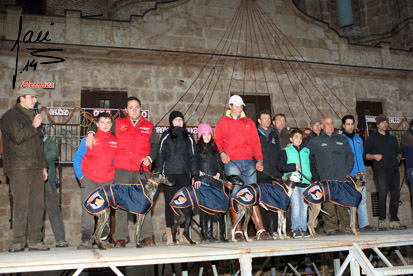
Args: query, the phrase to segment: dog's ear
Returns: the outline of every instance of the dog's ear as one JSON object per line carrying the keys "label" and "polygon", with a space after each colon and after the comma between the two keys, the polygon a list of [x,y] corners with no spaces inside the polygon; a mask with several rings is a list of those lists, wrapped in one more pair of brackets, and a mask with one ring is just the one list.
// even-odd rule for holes
{"label": "dog's ear", "polygon": [[242,186],[244,185],[244,181],[237,175],[229,175],[231,176],[227,176],[226,179],[228,181],[235,185],[239,185]]}

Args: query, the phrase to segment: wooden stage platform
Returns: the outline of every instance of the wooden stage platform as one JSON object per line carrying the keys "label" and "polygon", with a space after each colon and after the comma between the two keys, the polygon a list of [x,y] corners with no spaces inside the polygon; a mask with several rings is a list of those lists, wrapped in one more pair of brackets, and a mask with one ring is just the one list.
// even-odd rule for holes
{"label": "wooden stage platform", "polygon": [[28,252],[12,253],[4,252],[0,253],[0,273],[10,273],[36,271],[65,270],[73,269],[77,271],[72,275],[79,275],[84,268],[96,268],[109,267],[118,275],[122,275],[117,267],[175,263],[194,262],[238,259],[241,266],[241,275],[250,276],[252,272],[252,259],[259,257],[297,255],[340,251],[349,257],[343,262],[347,266],[350,262],[352,275],[356,275],[360,268],[369,275],[382,275],[413,274],[413,266],[406,263],[402,268],[406,273],[389,274],[382,272],[383,268],[374,268],[364,254],[363,249],[372,248],[380,252],[380,248],[413,245],[413,230],[410,226],[407,230],[399,231],[390,231],[363,233],[359,236],[349,235],[324,236],[317,238],[309,238],[282,240],[245,242],[231,243],[218,243],[200,244],[192,246],[186,245],[166,246],[160,243],[157,247],[135,248],[131,246],[124,248],[114,248],[107,250],[78,250],[74,247],[64,248],[53,248],[49,251],[43,252]]}

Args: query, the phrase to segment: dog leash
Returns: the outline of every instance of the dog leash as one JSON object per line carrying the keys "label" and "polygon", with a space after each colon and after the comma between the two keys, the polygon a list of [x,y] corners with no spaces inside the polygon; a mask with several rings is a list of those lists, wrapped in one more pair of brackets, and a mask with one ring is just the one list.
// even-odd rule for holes
{"label": "dog leash", "polygon": [[[208,176],[218,181],[222,184],[227,188],[231,190],[233,190],[235,187],[235,185],[227,181],[225,181],[221,179],[215,179],[214,176],[207,174],[203,172],[202,173],[206,176]],[[207,186],[211,186],[210,185],[205,183]],[[203,185],[204,183],[205,182],[201,182]]]}
{"label": "dog leash", "polygon": [[298,171],[301,175],[303,177],[312,184],[314,183],[312,180],[307,177],[300,171]]}

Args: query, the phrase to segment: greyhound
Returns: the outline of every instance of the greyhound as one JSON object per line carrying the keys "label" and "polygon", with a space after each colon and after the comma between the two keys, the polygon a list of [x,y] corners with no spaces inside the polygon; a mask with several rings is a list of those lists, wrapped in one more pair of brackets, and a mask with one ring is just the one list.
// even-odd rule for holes
{"label": "greyhound", "polygon": [[364,171],[360,171],[355,174],[354,178],[348,177],[349,181],[328,181],[330,180],[314,182],[303,193],[304,200],[309,206],[309,216],[307,225],[311,237],[319,237],[315,230],[315,222],[320,212],[321,211],[329,215],[328,213],[321,209],[321,203],[330,201],[331,202],[350,208],[350,227],[353,234],[358,235],[359,233],[356,228],[356,212],[362,196],[361,192],[366,182],[366,174]]}
{"label": "greyhound", "polygon": [[[174,243],[177,243],[176,238],[176,233],[179,225],[185,222],[185,225],[183,234],[190,244],[197,244],[189,237],[189,228],[193,215],[193,208],[198,207],[205,212],[218,215],[219,222],[221,226],[220,231],[220,236],[223,241],[227,241],[225,234],[225,226],[224,217],[229,205],[229,198],[230,194],[234,188],[234,185],[243,185],[243,182],[240,177],[236,175],[226,177],[226,180],[220,180],[223,184],[223,190],[218,189],[212,190],[210,187],[202,185],[197,190],[192,187],[184,187],[177,191],[170,203],[171,207],[179,217],[178,221],[172,226],[172,234]],[[219,207],[212,208],[208,208],[207,204],[212,202],[207,199],[204,202],[200,197],[204,194],[212,193],[211,199],[220,200]]]}
{"label": "greyhound", "polygon": [[285,181],[276,182],[274,180],[272,184],[250,184],[244,187],[234,195],[232,195],[231,206],[238,211],[235,222],[233,224],[231,231],[233,243],[238,241],[235,238],[235,232],[236,226],[245,215],[245,218],[242,229],[246,241],[251,242],[253,241],[248,237],[247,228],[252,215],[252,209],[254,205],[259,205],[268,211],[277,212],[278,214],[278,237],[281,239],[287,239],[286,224],[286,218],[285,214],[289,204],[290,198],[294,190],[296,183],[299,181],[300,177],[297,173],[288,174]]}
{"label": "greyhound", "polygon": [[153,205],[153,199],[158,189],[159,184],[170,186],[174,185],[164,174],[154,173],[145,183],[142,179],[140,184],[112,184],[100,187],[94,190],[85,201],[84,208],[91,214],[97,217],[97,225],[93,237],[96,243],[100,249],[108,249],[108,247],[103,243],[102,236],[104,229],[109,229],[110,207],[117,209],[119,207],[129,212],[137,214],[136,231],[135,235],[136,239],[136,247],[141,247],[140,240],[140,233],[145,214],[150,211]]}

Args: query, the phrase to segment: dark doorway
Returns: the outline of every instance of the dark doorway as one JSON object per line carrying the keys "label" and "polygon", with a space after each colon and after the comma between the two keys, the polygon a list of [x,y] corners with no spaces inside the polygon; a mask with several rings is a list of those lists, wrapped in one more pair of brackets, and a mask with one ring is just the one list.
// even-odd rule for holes
{"label": "dark doorway", "polygon": [[[265,109],[271,111],[271,101],[270,96],[247,95],[242,95],[244,96],[241,96],[245,104],[246,105],[244,111],[245,109],[246,116],[250,118],[255,122],[257,118],[257,114],[261,111]],[[273,115],[275,114],[270,114]]]}
{"label": "dark doorway", "polygon": [[[377,116],[383,113],[382,104],[382,102],[366,101],[357,101],[356,106],[356,110],[358,119],[358,123],[357,127],[360,131],[360,136],[364,141],[366,137],[366,123],[365,116],[371,115],[372,116]],[[370,132],[374,129],[376,129],[376,124],[374,123],[368,123],[368,128]]]}
{"label": "dark doorway", "polygon": [[[107,111],[111,110],[112,117],[118,110],[126,107],[127,93],[126,91],[106,91],[87,89],[83,89],[81,92],[81,108],[86,112],[93,117],[95,117],[102,111]],[[89,121],[82,116],[81,120],[84,122],[80,124],[83,126],[80,134],[85,135],[85,131],[87,130],[85,122]],[[118,117],[125,117],[121,111]]]}

